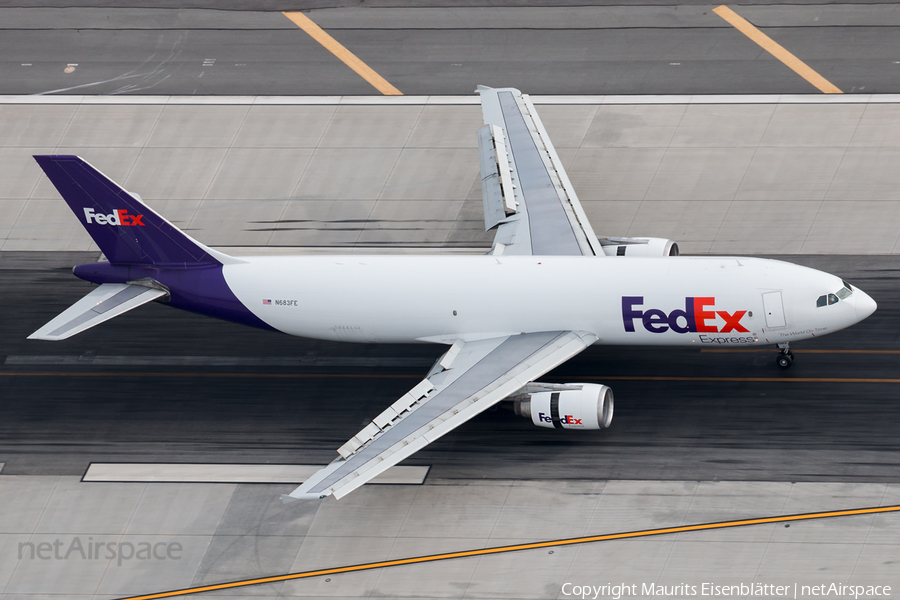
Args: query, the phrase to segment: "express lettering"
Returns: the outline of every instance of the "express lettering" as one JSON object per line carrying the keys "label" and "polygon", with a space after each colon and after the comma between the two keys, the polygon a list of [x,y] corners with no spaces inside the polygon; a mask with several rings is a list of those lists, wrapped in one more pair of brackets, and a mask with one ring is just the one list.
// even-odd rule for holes
{"label": "express lettering", "polygon": [[759,340],[754,337],[715,337],[702,334],[699,337],[699,341],[704,344],[750,344],[755,343]]}
{"label": "express lettering", "polygon": [[84,212],[87,224],[95,223],[102,225],[125,226],[144,226],[142,220],[144,215],[129,215],[127,210],[116,209],[111,214],[101,214],[97,213],[91,208],[84,208]]}
{"label": "express lettering", "polygon": [[[658,309],[641,310],[644,301],[644,297],[622,297],[622,313],[625,332],[635,332],[634,320],[639,320],[645,329],[652,333],[664,333],[671,330],[677,333],[724,333],[733,332],[746,333],[750,332],[740,322],[747,310],[731,312],[713,310],[715,303],[715,297],[686,297],[684,310],[676,309],[668,313]],[[725,322],[720,329],[718,328],[716,320],[717,315]]]}

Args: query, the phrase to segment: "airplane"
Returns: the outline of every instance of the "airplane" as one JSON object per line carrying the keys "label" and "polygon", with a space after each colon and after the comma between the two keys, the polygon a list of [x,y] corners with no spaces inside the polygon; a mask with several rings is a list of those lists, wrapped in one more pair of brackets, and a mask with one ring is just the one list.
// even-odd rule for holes
{"label": "airplane", "polygon": [[869,317],[877,308],[872,297],[834,275],[781,261],[756,258],[680,256],[676,242],[659,238],[597,237],[530,98],[514,88],[478,87],[485,125],[478,132],[485,229],[496,231],[491,251],[482,255],[335,255],[231,257],[194,240],[147,206],[137,194],[128,192],[78,156],[44,155],[34,157],[108,260],[75,266],[74,275],[99,286],[28,338],[62,340],[151,301],[271,331],[324,340],[377,343],[435,343],[449,347],[422,379],[337,450],[338,457],[282,500],[340,498],[500,401],[511,400],[517,413],[543,428],[594,430],[610,427],[615,397],[606,384],[541,384],[537,379],[593,344],[755,348],[767,345],[778,346],[777,365],[787,369],[794,361],[789,344],[835,332]]}

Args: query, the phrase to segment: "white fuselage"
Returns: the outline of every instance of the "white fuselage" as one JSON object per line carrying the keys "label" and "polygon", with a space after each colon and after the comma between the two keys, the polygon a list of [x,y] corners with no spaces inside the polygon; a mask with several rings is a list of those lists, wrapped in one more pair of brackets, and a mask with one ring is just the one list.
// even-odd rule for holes
{"label": "white fuselage", "polygon": [[527,332],[561,330],[588,331],[598,336],[598,344],[711,345],[743,346],[797,341],[830,333],[858,322],[875,310],[875,303],[861,290],[833,305],[816,307],[817,297],[837,292],[843,285],[838,276],[780,261],[750,258],[702,258],[698,257],[620,258],[529,256],[347,256],[248,257],[223,268],[226,282],[241,302],[266,323],[287,334],[328,340],[366,342],[451,342]]}

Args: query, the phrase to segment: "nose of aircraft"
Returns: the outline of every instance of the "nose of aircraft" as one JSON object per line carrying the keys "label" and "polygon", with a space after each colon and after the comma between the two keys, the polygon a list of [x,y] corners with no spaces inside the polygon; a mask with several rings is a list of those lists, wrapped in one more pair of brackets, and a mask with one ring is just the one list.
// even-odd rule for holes
{"label": "nose of aircraft", "polygon": [[876,302],[866,293],[856,288],[854,291],[855,306],[856,314],[858,321],[862,321],[874,313],[877,308]]}

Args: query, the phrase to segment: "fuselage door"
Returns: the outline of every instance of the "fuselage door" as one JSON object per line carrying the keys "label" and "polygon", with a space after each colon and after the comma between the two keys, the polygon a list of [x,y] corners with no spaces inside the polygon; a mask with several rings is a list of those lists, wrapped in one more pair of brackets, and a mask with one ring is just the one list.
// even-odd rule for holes
{"label": "fuselage door", "polygon": [[762,294],[764,308],[765,312],[767,327],[771,329],[785,327],[786,323],[783,305],[782,295],[782,291],[775,291]]}

